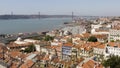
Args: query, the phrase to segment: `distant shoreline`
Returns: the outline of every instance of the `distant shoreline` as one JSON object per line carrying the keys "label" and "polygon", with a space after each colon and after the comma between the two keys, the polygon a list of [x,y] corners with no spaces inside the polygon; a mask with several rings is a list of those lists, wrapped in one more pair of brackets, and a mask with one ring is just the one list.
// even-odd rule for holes
{"label": "distant shoreline", "polygon": [[36,19],[49,18],[66,18],[64,17],[69,18],[72,16],[70,15],[0,15],[0,20],[4,20],[15,19]]}

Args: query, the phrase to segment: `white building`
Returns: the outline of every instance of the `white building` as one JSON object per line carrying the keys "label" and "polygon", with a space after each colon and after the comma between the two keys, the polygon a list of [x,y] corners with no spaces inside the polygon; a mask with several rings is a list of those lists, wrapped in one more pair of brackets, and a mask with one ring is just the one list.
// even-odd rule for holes
{"label": "white building", "polygon": [[92,30],[91,28],[91,34],[109,34],[109,30],[111,27],[111,25],[110,24],[104,25],[103,26],[100,22],[100,24],[95,24],[97,25],[93,24],[91,26]]}
{"label": "white building", "polygon": [[101,24],[97,24],[97,25],[92,24],[91,27],[93,29],[99,28],[103,26]]}
{"label": "white building", "polygon": [[24,41],[19,37],[18,37],[16,41],[13,43],[20,44],[24,44],[29,43]]}
{"label": "white building", "polygon": [[36,44],[35,45],[36,51],[40,52],[40,45]]}
{"label": "white building", "polygon": [[64,32],[68,31],[73,34],[81,34],[86,32],[85,27],[83,26],[70,26],[66,27],[62,29]]}
{"label": "white building", "polygon": [[40,41],[32,39],[26,39],[23,41],[27,42],[32,43],[39,43]]}
{"label": "white building", "polygon": [[32,44],[36,43],[39,43],[41,41],[30,39],[28,39],[22,40],[19,36],[16,41],[13,43],[21,45],[23,44],[34,43]]}
{"label": "white building", "polygon": [[94,54],[103,55],[105,50],[105,45],[99,45],[93,48],[93,52]]}
{"label": "white building", "polygon": [[63,44],[60,42],[53,42],[55,41],[51,42],[51,46],[57,46]]}
{"label": "white building", "polygon": [[72,43],[76,44],[80,44],[75,41],[80,41],[80,38],[78,37],[74,37],[76,38],[72,38]]}
{"label": "white building", "polygon": [[55,33],[49,32],[50,33],[46,33],[46,35],[53,36],[51,37],[55,36]]}
{"label": "white building", "polygon": [[108,40],[109,42],[113,40],[115,41],[120,40],[120,30],[114,29],[110,29],[109,31],[109,35]]}
{"label": "white building", "polygon": [[111,55],[115,55],[116,57],[116,55],[120,56],[120,44],[112,42],[110,42],[110,44],[109,42],[105,48],[104,55],[106,58],[110,56]]}
{"label": "white building", "polygon": [[96,31],[96,29],[92,29],[91,32],[91,34],[95,35],[100,34],[109,34],[109,32],[105,31]]}

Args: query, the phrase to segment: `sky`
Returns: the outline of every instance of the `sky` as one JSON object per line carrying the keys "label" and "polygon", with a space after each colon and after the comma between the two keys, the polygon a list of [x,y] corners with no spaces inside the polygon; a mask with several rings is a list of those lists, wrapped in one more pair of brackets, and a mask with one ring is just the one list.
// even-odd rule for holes
{"label": "sky", "polygon": [[88,16],[120,16],[120,0],[0,0],[0,15],[6,14],[10,14],[12,12],[15,14],[37,14],[39,12],[42,14],[57,15],[64,15],[62,14],[70,15],[73,11],[75,15]]}

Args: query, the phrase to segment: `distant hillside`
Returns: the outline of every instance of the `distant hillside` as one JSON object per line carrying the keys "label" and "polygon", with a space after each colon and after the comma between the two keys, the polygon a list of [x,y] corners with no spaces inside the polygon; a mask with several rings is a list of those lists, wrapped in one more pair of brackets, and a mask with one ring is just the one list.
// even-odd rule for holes
{"label": "distant hillside", "polygon": [[43,18],[58,18],[67,17],[71,17],[71,15],[0,15],[0,19],[30,19]]}

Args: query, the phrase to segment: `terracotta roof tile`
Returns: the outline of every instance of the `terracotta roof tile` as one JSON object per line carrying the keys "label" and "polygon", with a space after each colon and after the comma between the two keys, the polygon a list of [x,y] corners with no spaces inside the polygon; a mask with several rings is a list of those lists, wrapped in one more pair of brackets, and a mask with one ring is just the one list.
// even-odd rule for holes
{"label": "terracotta roof tile", "polygon": [[14,57],[19,57],[22,53],[21,52],[13,51],[8,53],[11,55],[9,56]]}
{"label": "terracotta roof tile", "polygon": [[45,55],[45,57],[41,60],[49,60],[49,55]]}
{"label": "terracotta roof tile", "polygon": [[105,47],[105,45],[103,44],[101,45],[99,45],[94,48],[97,48],[104,49]]}
{"label": "terracotta roof tile", "polygon": [[86,38],[90,37],[90,34],[89,33],[85,33],[83,34],[82,34],[84,38]]}
{"label": "terracotta roof tile", "polygon": [[115,42],[109,42],[108,45],[113,46],[115,46]]}
{"label": "terracotta roof tile", "polygon": [[23,46],[21,47],[25,46],[23,47],[31,45],[32,43],[21,44],[17,44],[13,42],[12,42],[7,46],[10,47],[19,47]]}
{"label": "terracotta roof tile", "polygon": [[62,45],[64,46],[68,46],[72,47],[74,45],[71,43],[66,43]]}
{"label": "terracotta roof tile", "polygon": [[13,64],[12,62],[12,66],[9,68],[17,68],[18,66],[18,62],[14,62]]}
{"label": "terracotta roof tile", "polygon": [[103,35],[98,34],[100,35],[92,35],[95,36],[96,38],[103,39],[108,37],[109,36],[102,34]]}
{"label": "terracotta roof tile", "polygon": [[93,67],[98,68],[102,68],[104,67],[100,64],[99,66],[94,60],[89,60],[89,61],[83,64],[82,67],[83,68],[95,68]]}
{"label": "terracotta roof tile", "polygon": [[33,66],[34,62],[32,60],[28,60],[19,67],[21,68],[29,68]]}

